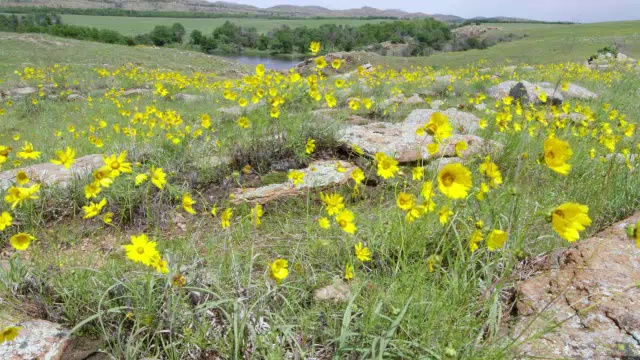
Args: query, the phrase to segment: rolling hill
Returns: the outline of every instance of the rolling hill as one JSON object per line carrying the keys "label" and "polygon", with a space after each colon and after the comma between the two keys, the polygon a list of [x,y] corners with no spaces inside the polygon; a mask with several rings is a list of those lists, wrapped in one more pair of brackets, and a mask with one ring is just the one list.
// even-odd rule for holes
{"label": "rolling hill", "polygon": [[108,8],[142,11],[173,11],[200,12],[265,16],[287,16],[304,18],[309,17],[347,17],[351,18],[372,17],[410,18],[432,17],[438,20],[451,22],[464,20],[463,18],[451,15],[412,13],[396,9],[389,9],[383,10],[370,7],[364,7],[356,9],[334,10],[319,6],[307,6],[279,5],[267,8],[259,8],[254,6],[221,1],[209,2],[202,0],[28,0],[14,1],[0,0],[0,6],[41,6],[57,8],[103,9]]}

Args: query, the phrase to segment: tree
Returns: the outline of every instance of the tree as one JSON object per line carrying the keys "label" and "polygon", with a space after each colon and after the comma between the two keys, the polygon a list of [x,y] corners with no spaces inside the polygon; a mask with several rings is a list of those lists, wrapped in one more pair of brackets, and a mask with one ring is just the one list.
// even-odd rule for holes
{"label": "tree", "polygon": [[190,35],[190,43],[194,45],[201,45],[203,37],[203,35],[201,31],[197,30],[193,30]]}
{"label": "tree", "polygon": [[169,44],[173,42],[174,36],[172,29],[167,26],[161,25],[155,27],[150,34],[150,38],[154,45],[159,46],[164,46],[165,44]]}
{"label": "tree", "polygon": [[184,27],[181,23],[174,23],[172,26],[173,39],[171,40],[176,43],[182,43],[184,38],[184,36],[186,33],[186,31]]}

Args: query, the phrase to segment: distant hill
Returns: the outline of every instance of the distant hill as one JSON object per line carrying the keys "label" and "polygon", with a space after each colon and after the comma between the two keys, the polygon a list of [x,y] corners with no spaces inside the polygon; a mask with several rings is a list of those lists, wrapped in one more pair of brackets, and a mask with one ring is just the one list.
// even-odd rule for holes
{"label": "distant hill", "polygon": [[356,9],[338,10],[333,10],[319,6],[309,6],[279,5],[267,8],[259,8],[254,6],[221,1],[209,2],[202,0],[12,0],[0,0],[0,6],[41,6],[57,8],[103,9],[107,8],[142,11],[174,11],[220,13],[268,16],[315,17],[351,17],[355,18],[368,17],[391,18],[417,18],[432,17],[438,20],[448,22],[458,22],[466,20],[458,16],[437,14],[431,15],[423,13],[410,13],[402,10],[394,9],[383,10],[370,7],[364,7]]}

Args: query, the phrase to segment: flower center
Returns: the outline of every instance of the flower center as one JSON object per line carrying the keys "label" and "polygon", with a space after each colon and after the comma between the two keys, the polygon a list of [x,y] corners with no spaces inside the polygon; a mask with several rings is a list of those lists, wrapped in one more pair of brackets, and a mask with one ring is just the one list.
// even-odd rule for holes
{"label": "flower center", "polygon": [[138,254],[142,255],[145,252],[144,247],[138,247],[136,250]]}
{"label": "flower center", "polygon": [[445,186],[449,186],[454,182],[455,178],[452,174],[447,173],[442,177],[442,181]]}
{"label": "flower center", "polygon": [[111,168],[115,170],[119,169],[120,165],[121,164],[117,161],[115,161],[111,163]]}

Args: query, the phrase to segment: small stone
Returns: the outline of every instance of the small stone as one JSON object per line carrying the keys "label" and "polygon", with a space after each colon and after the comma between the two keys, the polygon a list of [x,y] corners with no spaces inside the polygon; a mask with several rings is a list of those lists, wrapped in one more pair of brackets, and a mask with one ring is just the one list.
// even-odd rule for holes
{"label": "small stone", "polygon": [[314,294],[315,299],[321,301],[332,301],[337,303],[340,302],[348,302],[350,298],[350,286],[339,280],[337,280],[332,284],[316,290]]}

